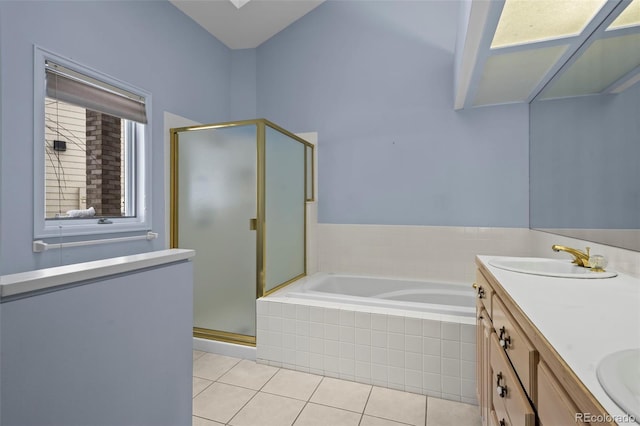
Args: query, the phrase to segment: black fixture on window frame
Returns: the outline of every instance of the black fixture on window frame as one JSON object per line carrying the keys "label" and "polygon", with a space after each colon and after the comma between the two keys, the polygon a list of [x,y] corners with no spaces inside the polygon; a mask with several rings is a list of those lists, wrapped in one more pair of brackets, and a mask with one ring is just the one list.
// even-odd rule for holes
{"label": "black fixture on window frame", "polygon": [[66,141],[58,140],[54,140],[53,143],[53,148],[55,151],[59,151],[63,152],[66,151],[67,147],[66,146]]}

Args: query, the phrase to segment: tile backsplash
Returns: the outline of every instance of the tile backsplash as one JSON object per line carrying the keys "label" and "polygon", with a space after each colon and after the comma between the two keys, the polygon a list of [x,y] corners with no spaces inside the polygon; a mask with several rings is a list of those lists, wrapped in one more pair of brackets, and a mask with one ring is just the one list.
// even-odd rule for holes
{"label": "tile backsplash", "polygon": [[609,259],[609,267],[640,278],[640,253],[522,228],[451,227],[377,225],[327,224],[321,223],[316,225],[314,237],[317,242],[317,270],[328,272],[384,276],[402,278],[433,279],[442,281],[471,282],[475,279],[475,255],[554,257],[561,258],[566,257],[566,253],[555,253],[550,248],[552,244],[564,244],[580,248],[591,245],[593,253],[598,252]]}

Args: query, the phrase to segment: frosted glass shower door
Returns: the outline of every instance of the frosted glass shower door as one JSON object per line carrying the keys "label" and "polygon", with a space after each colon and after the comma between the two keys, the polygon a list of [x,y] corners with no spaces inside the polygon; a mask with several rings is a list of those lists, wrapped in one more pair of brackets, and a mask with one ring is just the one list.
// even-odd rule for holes
{"label": "frosted glass shower door", "polygon": [[305,274],[305,203],[306,199],[305,168],[305,145],[293,138],[267,125],[265,132],[265,254],[265,285],[264,289],[266,293]]}
{"label": "frosted glass shower door", "polygon": [[232,335],[255,336],[256,264],[256,231],[250,228],[251,219],[257,216],[257,125],[251,125],[198,129],[179,132],[177,146],[177,247],[197,250],[194,265],[194,327],[222,332],[222,336],[214,336],[224,340],[226,332]]}

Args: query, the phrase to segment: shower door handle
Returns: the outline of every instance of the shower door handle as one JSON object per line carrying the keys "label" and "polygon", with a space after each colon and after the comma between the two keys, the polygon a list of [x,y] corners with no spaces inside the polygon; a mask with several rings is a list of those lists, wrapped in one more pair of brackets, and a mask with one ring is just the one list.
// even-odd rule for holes
{"label": "shower door handle", "polygon": [[250,230],[254,231],[257,230],[257,218],[251,218],[250,221]]}

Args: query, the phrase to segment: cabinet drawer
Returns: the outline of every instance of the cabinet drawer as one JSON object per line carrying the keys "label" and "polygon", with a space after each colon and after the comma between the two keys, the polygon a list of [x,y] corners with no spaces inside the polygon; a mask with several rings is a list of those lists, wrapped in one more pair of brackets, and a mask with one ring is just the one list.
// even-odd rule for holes
{"label": "cabinet drawer", "polygon": [[486,279],[478,269],[476,272],[476,281],[475,286],[476,294],[478,301],[482,304],[484,308],[487,312],[490,318],[492,318],[492,306],[493,290]]}
{"label": "cabinet drawer", "polygon": [[530,398],[535,402],[536,398],[536,380],[535,380],[537,357],[537,352],[511,316],[500,299],[494,296],[493,303],[493,324],[499,340],[499,345],[503,347],[511,362],[522,384]]}
{"label": "cabinet drawer", "polygon": [[[496,334],[492,333],[490,340],[490,362],[492,373],[491,379],[493,383],[492,398],[494,408],[498,417],[509,421],[510,426],[535,426],[535,414],[520,383],[503,350],[502,350]],[[501,393],[497,392],[501,389],[505,391]],[[506,412],[507,416],[503,415],[502,411]]]}
{"label": "cabinet drawer", "polygon": [[540,426],[569,425],[587,425],[576,417],[578,410],[570,397],[564,390],[546,364],[541,361],[538,365],[537,371],[538,385],[538,396],[537,407]]}

